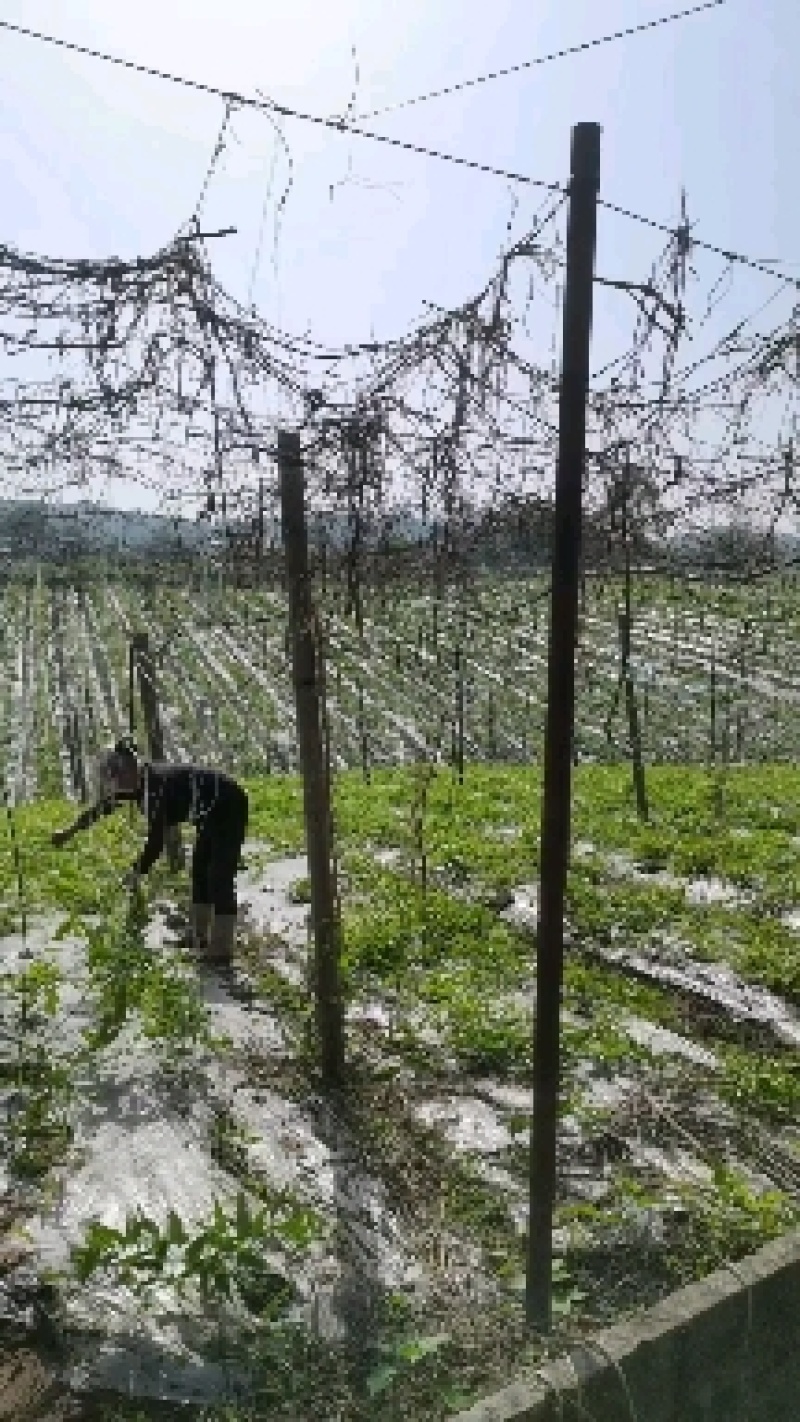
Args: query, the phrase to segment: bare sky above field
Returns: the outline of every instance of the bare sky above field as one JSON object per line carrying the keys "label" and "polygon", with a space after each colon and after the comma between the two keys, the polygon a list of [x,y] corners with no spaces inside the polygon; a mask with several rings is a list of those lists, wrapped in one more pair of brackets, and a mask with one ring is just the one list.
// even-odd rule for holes
{"label": "bare sky above field", "polygon": [[[571,124],[584,119],[602,123],[602,196],[667,224],[676,220],[683,185],[697,235],[722,247],[777,261],[799,277],[797,186],[794,173],[800,9],[789,0],[731,0],[723,7],[659,30],[363,122],[373,130],[558,183],[567,178]],[[269,320],[333,344],[400,334],[425,311],[424,302],[455,306],[484,284],[509,233],[521,235],[546,195],[542,192],[289,119],[283,131],[293,162],[293,183],[276,231],[276,206],[288,178],[287,158],[267,119],[252,113],[234,116],[231,143],[209,189],[203,220],[210,226],[236,225],[237,235],[215,244],[219,276],[236,298],[254,301]],[[244,94],[264,96],[318,114],[343,114],[354,89],[354,46],[360,75],[354,108],[360,113],[680,9],[680,0],[548,0],[402,0],[293,0],[272,4],[246,0],[140,0],[133,6],[98,0],[3,0],[0,17]],[[0,151],[4,175],[2,240],[57,256],[135,255],[163,245],[193,212],[223,115],[221,102],[0,31]],[[644,279],[665,238],[605,211],[601,214],[597,272],[611,278]],[[628,345],[635,312],[625,295],[598,289],[593,364],[597,368]],[[739,271],[703,343],[771,295],[770,278]],[[695,265],[705,287],[723,272],[724,262],[698,254]],[[553,309],[539,305],[543,347],[548,349],[556,322]]]}

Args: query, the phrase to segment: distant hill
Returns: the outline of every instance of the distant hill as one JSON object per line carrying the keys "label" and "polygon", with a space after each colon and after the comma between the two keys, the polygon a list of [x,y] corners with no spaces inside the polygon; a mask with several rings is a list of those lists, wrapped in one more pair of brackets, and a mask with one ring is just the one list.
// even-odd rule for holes
{"label": "distant hill", "polygon": [[739,522],[711,530],[700,530],[677,537],[671,542],[670,552],[675,561],[691,567],[717,568],[729,571],[733,576],[738,570],[744,575],[750,567],[768,564],[772,559],[778,567],[797,564],[800,559],[800,538],[790,533],[778,534],[771,544],[765,530],[746,526]]}
{"label": "distant hill", "polygon": [[211,547],[220,541],[219,530],[184,518],[173,519],[163,515],[111,509],[99,505],[81,504],[70,507],[45,505],[31,501],[0,501],[0,555],[6,558],[27,557],[43,557],[57,559],[76,555],[130,553],[134,555],[172,549]]}
{"label": "distant hill", "polygon": [[[0,557],[55,557],[112,553],[149,554],[183,550],[212,552],[223,547],[232,539],[253,532],[253,520],[229,519],[198,520],[130,510],[119,510],[89,503],[70,506],[45,505],[34,501],[0,501]],[[346,513],[310,513],[309,536],[313,543],[327,542],[332,548],[346,548],[352,537],[352,528]],[[363,527],[362,536],[366,543],[376,542],[381,532],[401,542],[416,542],[432,537],[432,526],[404,512],[381,529]],[[267,519],[264,529],[265,546],[278,548],[282,544],[280,519]]]}
{"label": "distant hill", "polygon": [[[84,504],[68,507],[48,506],[30,501],[0,501],[0,558],[6,561],[37,559],[57,563],[88,556],[166,557],[180,553],[213,555],[236,543],[252,542],[255,531],[254,520],[230,519],[197,520]],[[449,537],[470,562],[490,567],[540,567],[550,561],[554,513],[548,501],[536,500],[523,509],[498,509],[488,518],[473,513],[450,531]],[[442,520],[424,519],[410,509],[395,509],[381,519],[365,518],[358,531],[361,550],[430,548],[444,537]],[[333,556],[351,546],[355,529],[347,511],[308,512],[308,533],[311,546],[326,545]],[[282,549],[281,520],[270,517],[263,525],[265,551]],[[604,540],[589,518],[584,531],[584,553],[590,563]]]}
{"label": "distant hill", "polygon": [[[4,561],[39,559],[57,563],[88,556],[161,557],[183,553],[212,556],[238,541],[252,541],[255,530],[253,519],[194,519],[119,509],[88,503],[69,506],[48,506],[35,501],[0,501],[0,558]],[[554,526],[552,502],[533,497],[518,505],[509,503],[479,516],[476,510],[452,531],[457,545],[471,563],[510,570],[548,566],[551,557]],[[638,562],[662,562],[694,567],[726,566],[732,569],[763,560],[766,550],[764,534],[752,529],[735,526],[672,537],[657,547],[647,539],[634,539],[634,554]],[[365,520],[360,531],[360,545],[365,552],[380,546],[399,550],[431,545],[442,536],[442,523],[423,519],[413,510],[398,508],[380,520]],[[308,513],[309,540],[314,547],[325,543],[334,555],[350,546],[354,529],[346,510]],[[583,535],[583,557],[586,568],[602,566],[608,559],[608,530],[604,517],[586,514]],[[784,564],[800,561],[800,539],[785,535],[775,540],[775,560]],[[280,519],[269,517],[264,526],[264,549],[278,551],[282,546]]]}

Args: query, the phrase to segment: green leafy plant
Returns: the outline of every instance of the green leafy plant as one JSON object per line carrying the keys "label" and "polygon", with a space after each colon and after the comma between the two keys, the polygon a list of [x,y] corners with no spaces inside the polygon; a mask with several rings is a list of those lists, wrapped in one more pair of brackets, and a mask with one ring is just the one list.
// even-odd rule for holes
{"label": "green leafy plant", "polygon": [[36,1044],[33,1049],[17,1063],[17,1081],[21,1091],[15,1108],[10,1114],[8,1132],[10,1165],[15,1174],[28,1179],[39,1180],[48,1173],[53,1165],[62,1160],[72,1138],[68,1109],[72,1094],[71,1072],[67,1066],[56,1061],[42,1044]]}
{"label": "green leafy plant", "polygon": [[778,1122],[790,1122],[796,1120],[800,1111],[800,1066],[793,1057],[775,1058],[763,1054],[753,1055],[729,1049],[725,1060],[725,1073],[719,1084],[720,1093],[731,1103],[750,1112],[754,1111]]}
{"label": "green leafy plant", "polygon": [[793,1227],[800,1218],[800,1212],[787,1196],[776,1190],[757,1193],[734,1171],[721,1165],[715,1169],[713,1189],[701,1193],[683,1192],[692,1206],[687,1228],[688,1234],[685,1246],[693,1276],[702,1276],[728,1261],[740,1258]]}
{"label": "green leafy plant", "polygon": [[250,1312],[263,1316],[276,1314],[293,1298],[293,1290],[285,1277],[266,1265],[265,1251],[279,1246],[305,1250],[319,1233],[319,1224],[314,1213],[298,1206],[252,1208],[245,1194],[240,1192],[232,1213],[216,1201],[210,1222],[191,1232],[176,1213],[171,1211],[164,1226],[140,1214],[130,1217],[121,1231],[95,1221],[87,1227],[83,1241],[72,1248],[71,1261],[76,1279],[82,1284],[98,1274],[108,1275],[143,1297],[158,1283],[172,1283],[180,1293],[196,1285],[204,1302],[230,1300],[236,1293]]}
{"label": "green leafy plant", "polygon": [[168,1044],[173,1055],[190,1055],[199,1044],[209,1045],[212,1041],[208,1013],[197,992],[196,983],[175,964],[158,961],[151,965],[141,984],[138,1003],[145,1037]]}
{"label": "green leafy plant", "polygon": [[17,1052],[0,1065],[0,1076],[16,1085],[17,1095],[12,1100],[8,1126],[8,1156],[11,1169],[18,1177],[40,1181],[55,1163],[62,1159],[71,1139],[71,1129],[68,1109],[72,1094],[70,1062],[59,1058],[43,1030],[58,1012],[61,976],[58,965],[47,959],[31,962],[15,973],[6,975],[5,985],[17,1007]]}
{"label": "green leafy plant", "polygon": [[378,1345],[383,1360],[372,1369],[367,1379],[367,1390],[370,1398],[376,1398],[391,1388],[401,1376],[424,1361],[440,1353],[450,1341],[449,1333],[440,1333],[435,1335],[401,1337]]}
{"label": "green leafy plant", "polygon": [[476,995],[461,993],[450,1000],[447,1010],[448,1039],[463,1068],[471,1074],[495,1074],[500,1076],[529,1073],[532,1059],[532,1031],[530,1019],[520,1010],[491,1003]]}
{"label": "green leafy plant", "polygon": [[47,1018],[53,1018],[58,1010],[62,977],[61,971],[56,963],[46,959],[32,962],[15,974],[6,975],[4,980],[6,988],[17,1000],[29,1019],[37,1014]]}
{"label": "green leafy plant", "polygon": [[309,878],[302,878],[297,880],[290,886],[287,896],[292,903],[299,905],[310,904],[311,900],[311,887]]}

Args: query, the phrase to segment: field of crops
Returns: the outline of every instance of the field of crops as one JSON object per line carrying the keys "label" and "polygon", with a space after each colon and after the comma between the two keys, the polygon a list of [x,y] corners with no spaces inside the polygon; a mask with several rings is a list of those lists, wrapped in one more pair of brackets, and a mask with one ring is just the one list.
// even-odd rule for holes
{"label": "field of crops", "polygon": [[[639,820],[626,765],[626,748],[621,709],[608,740],[604,724],[617,686],[616,589],[587,584],[580,648],[580,746],[569,896],[557,1225],[557,1327],[548,1341],[527,1334],[522,1313],[539,825],[546,603],[540,585],[488,584],[469,605],[368,598],[363,636],[332,602],[328,686],[337,774],[335,790],[351,1084],[335,1111],[318,1093],[307,963],[308,901],[300,781],[291,768],[294,737],[283,606],[271,593],[159,591],[151,607],[126,585],[55,596],[40,583],[7,591],[4,662],[6,775],[15,803],[0,851],[4,986],[0,1027],[0,1182],[6,1219],[0,1309],[13,1321],[27,1308],[43,1333],[59,1339],[73,1385],[119,1394],[105,1416],[132,1420],[155,1397],[207,1404],[216,1418],[314,1419],[323,1395],[331,1418],[444,1419],[547,1352],[741,1255],[800,1220],[800,775],[790,764],[797,657],[794,587],[718,592],[650,582],[639,588],[632,644],[646,745],[650,822]],[[125,813],[58,853],[49,838],[70,816],[76,781],[63,724],[77,715],[86,748],[128,726],[127,635],[136,626],[166,651],[158,674],[168,752],[214,759],[247,775],[252,835],[240,884],[246,998],[194,971],[177,944],[188,886],[160,864],[132,904],[119,889],[141,834]],[[457,668],[463,672],[465,778],[446,765],[462,698]],[[414,763],[439,738],[443,762]]]}
{"label": "field of crops", "polygon": [[[92,585],[81,591],[49,587],[42,580],[10,585],[4,597],[1,676],[6,784],[14,801],[79,793],[81,770],[98,744],[128,728],[130,632],[147,630],[156,653],[167,754],[174,757],[209,759],[249,776],[294,766],[294,708],[287,656],[285,602],[279,594],[218,588],[178,590],[164,586],[148,599],[133,581]],[[444,759],[526,763],[540,754],[544,712],[548,600],[543,582],[476,581],[468,598],[449,593],[437,607],[423,592],[365,593],[362,630],[344,612],[342,595],[328,598],[328,694],[334,758],[338,767],[401,764],[438,749]],[[642,578],[635,591],[631,659],[646,758],[655,762],[775,761],[793,759],[800,667],[799,600],[793,580],[752,589]],[[589,578],[582,605],[576,754],[581,761],[612,761],[628,754],[623,698],[619,698],[618,585]]]}

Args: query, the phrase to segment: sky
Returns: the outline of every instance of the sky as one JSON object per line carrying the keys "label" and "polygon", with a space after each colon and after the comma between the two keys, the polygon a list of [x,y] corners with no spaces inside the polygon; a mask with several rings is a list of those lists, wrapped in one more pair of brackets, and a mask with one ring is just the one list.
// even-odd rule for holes
{"label": "sky", "polygon": [[[683,187],[696,237],[800,273],[797,235],[800,195],[795,179],[800,9],[792,0],[729,0],[724,6],[673,25],[361,122],[373,131],[555,183],[568,178],[571,125],[583,120],[602,124],[601,197],[664,223],[676,222]],[[293,183],[279,214],[278,201],[290,175],[286,154],[266,116],[236,112],[224,158],[209,184],[202,217],[205,227],[236,226],[237,232],[213,245],[217,270],[226,288],[278,325],[335,344],[401,336],[432,304],[456,307],[485,284],[509,235],[521,235],[546,197],[545,192],[291,119],[282,124]],[[224,88],[326,116],[344,114],[355,88],[356,115],[683,8],[680,0],[539,0],[402,0],[296,0],[271,4],[261,0],[143,0],[124,6],[97,0],[0,0],[0,18]],[[224,112],[221,101],[0,31],[0,160],[4,179],[0,241],[55,256],[136,256],[163,246],[194,213]],[[642,225],[601,210],[596,271],[607,279],[644,280],[665,239]],[[629,344],[634,312],[623,293],[597,289],[593,341],[595,369]],[[739,271],[725,309],[728,322],[770,295],[771,279]],[[696,267],[706,286],[723,270],[721,260],[697,254]],[[543,328],[555,327],[555,313],[542,311]]]}

